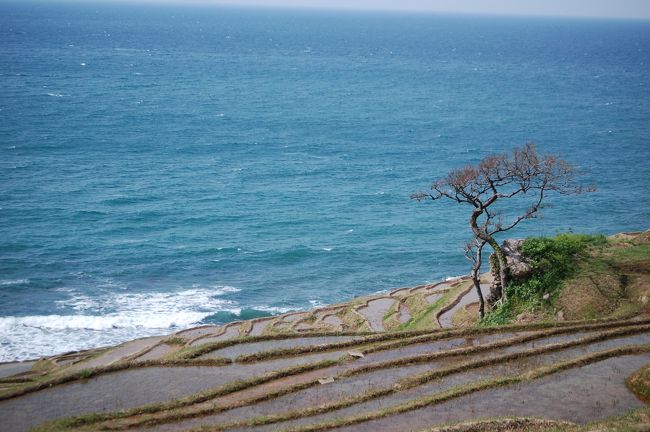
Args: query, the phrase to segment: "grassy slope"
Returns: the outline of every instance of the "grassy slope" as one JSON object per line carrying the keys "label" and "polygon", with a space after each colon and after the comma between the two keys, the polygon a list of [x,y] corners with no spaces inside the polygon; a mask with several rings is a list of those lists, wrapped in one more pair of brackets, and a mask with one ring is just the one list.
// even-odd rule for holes
{"label": "grassy slope", "polygon": [[[524,282],[513,283],[508,290],[509,300],[489,313],[484,321],[486,325],[502,324],[525,319],[544,320],[563,319],[574,320],[600,318],[614,316],[627,316],[650,311],[650,231],[636,236],[625,235],[610,237],[563,234],[553,238],[536,238],[525,240],[524,253],[533,263],[534,273],[532,278]],[[546,293],[550,297],[544,300]]]}

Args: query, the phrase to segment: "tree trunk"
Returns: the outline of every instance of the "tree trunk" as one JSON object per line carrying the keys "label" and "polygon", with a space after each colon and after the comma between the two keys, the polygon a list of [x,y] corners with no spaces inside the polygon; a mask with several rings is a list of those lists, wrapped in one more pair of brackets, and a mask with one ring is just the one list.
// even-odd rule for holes
{"label": "tree trunk", "polygon": [[482,249],[485,243],[482,243],[477,246],[476,257],[472,270],[472,275],[471,275],[473,283],[478,295],[479,303],[479,318],[481,321],[484,317],[484,300],[481,289],[480,282],[480,270],[482,262]]}
{"label": "tree trunk", "polygon": [[499,277],[501,284],[501,300],[504,301],[506,300],[506,290],[508,281],[507,278],[507,262],[503,250],[495,239],[490,236],[487,236],[491,239],[488,242],[494,251],[499,265]]}
{"label": "tree trunk", "polygon": [[478,218],[484,211],[478,208],[473,211],[470,221],[470,227],[474,235],[478,238],[484,241],[490,245],[494,251],[499,265],[499,274],[501,285],[501,300],[506,301],[507,274],[506,270],[507,264],[504,253],[502,249],[494,238],[478,227]]}

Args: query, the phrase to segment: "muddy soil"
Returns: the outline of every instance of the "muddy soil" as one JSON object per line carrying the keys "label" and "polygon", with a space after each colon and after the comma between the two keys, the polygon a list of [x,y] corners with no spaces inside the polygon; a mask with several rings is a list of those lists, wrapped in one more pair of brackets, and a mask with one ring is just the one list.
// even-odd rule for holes
{"label": "muddy soil", "polygon": [[395,304],[396,300],[393,298],[382,298],[369,301],[367,306],[359,308],[358,311],[368,322],[372,330],[377,332],[384,331],[383,322],[383,318],[391,307]]}
{"label": "muddy soil", "polygon": [[[452,318],[455,313],[459,310],[463,308],[472,303],[478,302],[478,295],[474,287],[462,297],[459,303],[449,310],[442,314],[440,316],[438,319],[439,323],[442,328],[450,328],[454,327],[452,322]],[[481,291],[485,297],[485,293],[489,292],[489,285],[481,285]]]}
{"label": "muddy soil", "polygon": [[134,369],[103,375],[92,379],[58,386],[0,402],[0,416],[9,431],[24,431],[40,423],[57,418],[91,412],[101,412],[119,410],[178,398],[223,385],[236,380],[249,378],[273,371],[297,365],[315,362],[326,359],[335,359],[345,354],[345,350],[308,355],[294,358],[280,359],[250,364],[235,364],[218,367],[157,367]]}
{"label": "muddy soil", "polygon": [[243,343],[219,349],[203,355],[199,358],[223,357],[233,359],[239,356],[252,354],[267,351],[278,349],[283,349],[308,346],[326,344],[348,341],[361,338],[350,336],[338,336],[310,337],[306,336],[302,338],[286,339],[264,341],[247,343]]}
{"label": "muddy soil", "polygon": [[625,378],[650,361],[650,356],[646,355],[627,356],[606,360],[577,369],[570,370],[527,383],[479,392],[435,406],[333,430],[349,432],[406,431],[419,430],[443,423],[465,421],[491,417],[516,416],[526,416],[565,420],[582,424],[625,413],[629,410],[645,406],[625,386]]}
{"label": "muddy soil", "polygon": [[[542,355],[532,359],[519,360],[454,375],[437,380],[430,383],[374,400],[317,416],[310,417],[268,426],[258,430],[279,430],[285,427],[309,424],[370,412],[409,401],[415,398],[447,390],[455,386],[472,383],[480,379],[492,378],[500,376],[516,375],[530,369],[583,355],[589,353],[624,345],[650,343],[650,334],[645,334],[603,341],[589,346],[569,349],[559,352]],[[262,404],[252,409],[259,415],[281,412],[283,405],[279,399],[273,403],[266,402],[267,409],[261,411]],[[341,396],[331,395],[329,400],[336,400],[356,393],[348,392],[337,383],[333,383],[330,392],[336,388]],[[311,396],[314,405],[327,402],[325,398],[318,398]],[[386,387],[387,382],[382,383],[378,380],[374,380],[372,387]],[[419,372],[416,367],[400,368],[401,372],[407,371],[415,373]],[[321,387],[314,390],[308,389],[304,393],[317,391],[322,392]],[[632,357],[642,357],[649,361],[650,355]],[[307,395],[303,394],[302,399],[311,399]],[[442,364],[430,365],[433,369]],[[477,418],[469,415],[468,419]],[[397,371],[392,369],[391,375]],[[357,387],[362,383],[356,383]]]}

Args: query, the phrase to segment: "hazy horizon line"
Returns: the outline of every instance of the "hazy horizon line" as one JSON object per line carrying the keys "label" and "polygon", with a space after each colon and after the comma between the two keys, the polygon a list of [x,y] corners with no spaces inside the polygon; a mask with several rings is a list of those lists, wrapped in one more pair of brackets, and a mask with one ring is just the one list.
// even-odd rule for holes
{"label": "hazy horizon line", "polygon": [[408,7],[391,7],[384,5],[365,6],[354,4],[345,5],[339,4],[291,4],[260,2],[254,0],[243,3],[235,1],[221,0],[0,0],[0,4],[16,4],[23,5],[28,3],[52,5],[61,4],[100,5],[111,5],[115,4],[129,6],[176,6],[218,8],[291,10],[355,12],[412,14],[477,16],[549,18],[587,19],[649,21],[650,16],[636,16],[623,14],[614,16],[601,14],[579,14],[544,12],[533,13],[516,11],[458,10],[440,10],[429,8],[412,6]]}

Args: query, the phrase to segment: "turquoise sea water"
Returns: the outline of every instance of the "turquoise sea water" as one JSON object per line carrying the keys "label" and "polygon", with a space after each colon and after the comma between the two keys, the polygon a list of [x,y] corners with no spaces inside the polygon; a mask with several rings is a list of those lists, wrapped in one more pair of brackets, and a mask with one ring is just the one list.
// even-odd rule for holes
{"label": "turquoise sea water", "polygon": [[534,140],[542,151],[557,153],[588,172],[583,181],[598,185],[596,194],[552,199],[543,219],[528,222],[513,235],[551,234],[567,230],[610,233],[650,228],[650,22],[357,13],[157,6],[43,5],[0,3],[0,360],[19,359],[118,342],[140,336],[165,333],[197,323],[220,322],[336,302],[361,295],[466,273],[469,269],[461,249],[468,238],[467,209],[444,203],[417,204],[408,197],[451,169]]}

